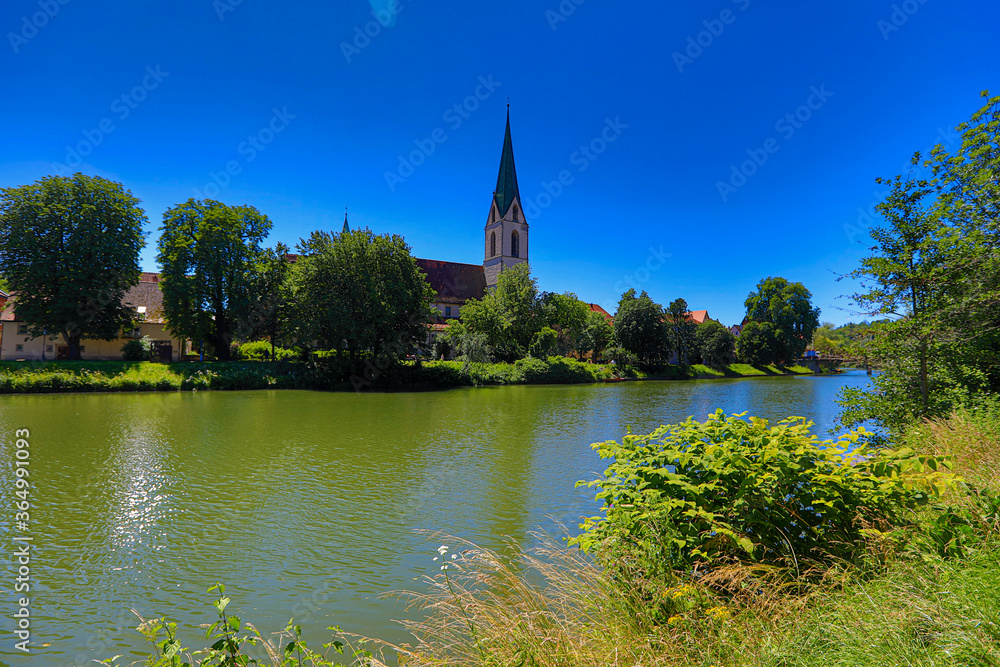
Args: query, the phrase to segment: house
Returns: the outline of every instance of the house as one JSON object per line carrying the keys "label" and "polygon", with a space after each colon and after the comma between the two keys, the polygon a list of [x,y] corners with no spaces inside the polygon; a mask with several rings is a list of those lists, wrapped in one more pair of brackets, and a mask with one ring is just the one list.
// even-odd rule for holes
{"label": "house", "polygon": [[[111,341],[84,339],[81,343],[81,357],[85,360],[120,360],[122,356],[121,348],[127,341],[147,336],[152,340],[154,348],[153,361],[179,361],[183,342],[168,332],[163,318],[162,295],[159,284],[159,273],[142,273],[138,284],[130,289],[122,301],[135,310],[138,322],[134,329],[122,331],[118,339]],[[0,331],[0,360],[54,360],[67,358],[69,349],[60,333],[31,338],[28,333],[28,323],[18,319],[16,312],[17,294],[5,300],[0,319],[3,325]]]}
{"label": "house", "polygon": [[587,304],[591,312],[597,312],[604,316],[609,324],[613,324],[614,320],[613,316],[604,309],[598,304]]}

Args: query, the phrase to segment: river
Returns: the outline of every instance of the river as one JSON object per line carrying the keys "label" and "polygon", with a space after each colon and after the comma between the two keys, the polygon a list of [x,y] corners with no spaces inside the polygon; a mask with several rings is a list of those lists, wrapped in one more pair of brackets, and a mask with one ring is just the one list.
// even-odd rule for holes
{"label": "river", "polygon": [[[229,610],[267,632],[279,630],[294,615],[314,647],[328,639],[327,626],[402,642],[407,637],[391,620],[405,615],[399,603],[377,597],[386,591],[421,587],[420,576],[436,573],[436,546],[414,530],[443,530],[489,547],[500,547],[504,535],[526,542],[528,532],[540,528],[558,535],[558,523],[574,530],[581,517],[597,513],[592,490],[573,488],[576,480],[595,478],[605,467],[589,444],[622,436],[628,424],[638,434],[692,415],[701,420],[717,408],[777,420],[795,414],[814,420],[821,438],[835,425],[837,391],[867,382],[863,371],[834,376],[462,389],[428,393],[364,394],[286,391],[131,394],[18,395],[0,397],[0,455],[5,467],[0,487],[0,531],[10,555],[14,535],[31,535],[30,593],[14,593],[17,559],[5,558],[0,664],[70,666],[122,653],[127,664],[142,646],[130,608],[148,617],[167,615],[180,622],[185,646],[201,648],[205,635],[192,626],[213,621],[208,588],[221,580],[234,600]],[[30,524],[26,533],[15,526],[14,445],[16,429],[30,429]],[[30,596],[31,655],[14,650],[13,616],[22,595]]]}

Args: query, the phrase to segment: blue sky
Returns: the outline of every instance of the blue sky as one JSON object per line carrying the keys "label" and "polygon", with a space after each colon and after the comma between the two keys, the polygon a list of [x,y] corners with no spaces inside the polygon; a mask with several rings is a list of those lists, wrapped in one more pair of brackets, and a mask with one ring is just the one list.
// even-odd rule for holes
{"label": "blue sky", "polygon": [[848,322],[847,285],[834,279],[855,267],[864,250],[862,229],[874,221],[861,213],[879,200],[875,178],[900,174],[912,152],[956,140],[948,131],[980,107],[980,90],[1000,91],[1000,5],[966,0],[857,1],[802,3],[743,0],[619,3],[602,0],[515,0],[481,5],[448,0],[212,1],[7,0],[0,9],[0,69],[5,91],[0,128],[0,187],[17,186],[51,174],[78,170],[118,180],[142,200],[151,222],[143,267],[153,271],[157,231],[165,209],[198,195],[257,207],[275,223],[270,242],[295,243],[314,229],[340,229],[346,205],[353,225],[404,235],[418,257],[473,263],[483,261],[483,233],[500,158],[508,97],[519,182],[531,225],[530,262],[542,290],[572,291],[613,311],[621,292],[633,284],[664,304],[679,296],[729,325],[743,318],[743,300],[759,279],[775,274],[807,285],[825,321]]}

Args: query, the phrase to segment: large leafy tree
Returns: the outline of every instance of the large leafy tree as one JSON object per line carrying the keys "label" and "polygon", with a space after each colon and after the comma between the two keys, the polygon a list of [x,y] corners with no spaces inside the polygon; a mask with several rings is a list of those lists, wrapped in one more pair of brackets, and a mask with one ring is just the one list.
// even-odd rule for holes
{"label": "large leafy tree", "polygon": [[469,344],[458,341],[458,347],[463,349],[488,350],[490,357],[504,361],[513,361],[526,355],[537,333],[545,326],[545,321],[542,300],[527,264],[520,264],[506,270],[500,275],[496,287],[480,300],[470,299],[461,310],[462,328],[456,328],[457,335],[471,337]]}
{"label": "large leafy tree", "polygon": [[614,330],[612,325],[602,313],[594,311],[589,311],[581,339],[579,348],[582,355],[593,351],[593,357],[599,357],[604,350],[611,344],[614,336]]}
{"label": "large leafy tree", "polygon": [[[1000,390],[1000,153],[1000,97],[994,97],[957,128],[964,142],[953,154],[938,145],[926,160],[918,153],[913,156],[911,173],[877,181],[889,186],[889,195],[876,207],[886,222],[872,231],[870,253],[848,277],[856,280],[861,288],[851,297],[862,315],[878,320],[867,329],[867,335],[855,347],[883,371],[873,379],[872,391],[845,390],[841,400],[845,409],[841,418],[846,425],[873,419],[896,431],[913,419],[945,414],[958,404],[974,400],[981,392]],[[926,179],[914,174],[920,165],[930,170]]]}
{"label": "large leafy tree", "polygon": [[434,293],[402,237],[397,235],[376,235],[367,229],[334,234],[318,231],[299,244],[298,250],[302,255],[292,268],[287,283],[287,297],[290,309],[289,332],[301,345],[308,346],[315,343],[322,349],[336,351],[358,371],[364,362],[377,360],[381,367],[392,364],[409,353],[426,338],[426,324],[431,314],[430,303]]}
{"label": "large leafy tree", "polygon": [[663,308],[652,300],[644,290],[638,297],[634,288],[622,294],[614,320],[614,335],[619,346],[637,357],[640,363],[647,367],[666,362],[669,352]]}
{"label": "large leafy tree", "polygon": [[735,348],[737,356],[741,362],[754,365],[765,365],[773,363],[776,359],[774,350],[777,345],[776,332],[774,325],[769,322],[761,322],[751,321],[745,325],[736,341]]}
{"label": "large leafy tree", "polygon": [[265,249],[261,254],[255,274],[255,282],[251,289],[248,306],[248,316],[239,322],[237,336],[243,340],[254,340],[261,339],[269,341],[271,345],[271,359],[275,359],[275,347],[279,338],[287,316],[288,306],[285,296],[285,284],[291,268],[291,262],[288,255],[289,249],[284,243],[278,243],[275,248]]}
{"label": "large leafy tree", "polygon": [[81,339],[116,340],[121,330],[134,322],[135,314],[123,301],[125,294],[140,279],[139,254],[145,243],[142,228],[147,219],[138,199],[118,183],[77,173],[71,177],[48,176],[33,184],[0,190],[0,271],[11,291],[16,292],[16,312],[28,325],[32,336],[61,333],[69,349],[69,359],[79,359]]}
{"label": "large leafy tree", "polygon": [[261,244],[271,229],[272,222],[253,206],[229,206],[218,201],[189,199],[165,212],[159,242],[157,260],[161,266],[165,316],[173,333],[180,337],[207,341],[218,360],[230,360],[230,346],[239,331],[245,329],[260,278],[259,273],[263,255]]}
{"label": "large leafy tree", "polygon": [[560,294],[552,293],[543,293],[541,298],[542,304],[543,316],[548,326],[557,332],[557,341],[556,348],[560,354],[565,355],[571,352],[586,352],[581,348],[584,344],[585,331],[588,325],[589,306],[571,293]]}
{"label": "large leafy tree", "polygon": [[735,357],[735,339],[732,333],[718,321],[709,320],[697,326],[694,336],[695,342],[695,348],[703,364],[715,367],[725,366],[733,362]]}
{"label": "large leafy tree", "polygon": [[775,360],[781,362],[791,362],[800,357],[808,346],[819,323],[820,310],[811,305],[811,294],[802,283],[792,282],[780,277],[768,277],[758,283],[756,291],[750,293],[745,302],[748,317],[751,321],[771,323],[774,328],[775,343],[774,352]]}
{"label": "large leafy tree", "polygon": [[678,364],[682,367],[689,366],[693,357],[697,355],[695,332],[697,325],[691,318],[687,302],[682,298],[678,298],[669,304],[665,312],[666,333],[670,348],[676,356]]}

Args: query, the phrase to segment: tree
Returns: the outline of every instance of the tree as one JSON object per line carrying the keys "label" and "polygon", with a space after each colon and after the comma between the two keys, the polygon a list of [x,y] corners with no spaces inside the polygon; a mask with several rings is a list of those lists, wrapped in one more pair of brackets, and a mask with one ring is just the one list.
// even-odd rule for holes
{"label": "tree", "polygon": [[665,320],[667,332],[668,346],[676,354],[677,362],[684,369],[690,365],[692,357],[697,354],[695,338],[696,323],[691,318],[686,300],[679,298],[670,303],[665,312]]}
{"label": "tree", "polygon": [[285,284],[291,268],[291,263],[288,258],[289,247],[279,242],[274,249],[266,249],[261,253],[258,264],[254,272],[255,284],[251,287],[248,305],[248,315],[238,328],[237,337],[243,340],[266,339],[271,343],[271,360],[275,360],[275,348],[287,315],[287,302],[285,296]]}
{"label": "tree", "polygon": [[589,352],[593,353],[592,359],[596,359],[612,342],[614,335],[613,327],[604,314],[594,311],[589,311],[579,346],[581,358]]}
{"label": "tree", "polygon": [[537,332],[545,325],[542,303],[535,280],[531,275],[527,264],[519,264],[502,272],[495,288],[487,293],[481,300],[471,299],[461,309],[461,320],[464,326],[462,330],[465,335],[480,337],[495,358],[508,362],[525,357]]}
{"label": "tree", "polygon": [[661,306],[653,301],[644,290],[637,298],[635,289],[629,289],[620,299],[614,321],[614,331],[615,339],[620,347],[636,356],[642,365],[649,367],[664,363],[669,356],[663,310]]}
{"label": "tree", "polygon": [[802,283],[792,283],[781,277],[768,277],[758,283],[756,291],[749,294],[745,302],[748,318],[752,321],[772,323],[774,330],[774,355],[776,361],[788,363],[801,357],[819,325],[819,309],[811,306],[811,294]]}
{"label": "tree", "polygon": [[777,344],[776,328],[769,322],[761,322],[751,321],[744,326],[740,335],[736,340],[736,353],[741,362],[753,365],[767,365],[775,362],[774,350]]}
{"label": "tree", "polygon": [[735,358],[735,338],[731,332],[719,322],[712,320],[708,320],[698,325],[694,333],[695,348],[700,357],[703,364],[714,367],[723,367],[733,362]]}
{"label": "tree", "polygon": [[426,339],[426,326],[431,314],[430,303],[434,293],[402,237],[397,235],[377,235],[367,229],[335,234],[318,231],[299,244],[300,257],[290,271],[287,294],[290,306],[289,332],[303,347],[315,343],[322,349],[337,351],[339,357],[348,360],[356,372],[367,360],[380,369],[394,364]]}
{"label": "tree", "polygon": [[131,307],[123,303],[124,296],[140,279],[139,254],[145,244],[142,226],[147,220],[138,200],[119,183],[78,173],[71,177],[48,176],[33,184],[0,190],[0,270],[11,291],[16,293],[16,313],[28,324],[31,337],[60,332],[68,347],[70,359],[80,359],[80,344],[83,339],[116,340],[123,328],[131,328],[136,317]]}
{"label": "tree", "polygon": [[252,206],[229,206],[216,200],[190,200],[165,211],[157,258],[162,270],[161,285],[165,315],[171,332],[180,337],[208,342],[217,359],[227,361],[231,358],[230,347],[238,331],[246,329],[255,290],[260,281],[259,270],[263,252],[260,245],[271,229],[271,221]]}
{"label": "tree", "polygon": [[[910,174],[875,181],[889,186],[889,193],[877,207],[886,223],[870,232],[874,244],[858,269],[844,276],[858,281],[861,289],[851,297],[863,315],[879,320],[867,328],[867,336],[854,347],[883,371],[872,380],[871,390],[845,390],[841,395],[842,423],[849,425],[873,419],[897,432],[914,419],[944,415],[960,404],[974,402],[981,393],[1000,390],[1000,192],[996,176],[1000,171],[1000,97],[994,97],[957,128],[964,141],[953,154],[938,144],[925,161],[918,152],[912,157]],[[929,178],[919,178],[913,173],[922,166],[930,170]]]}
{"label": "tree", "polygon": [[589,306],[571,293],[560,294],[550,293],[542,293],[541,298],[541,305],[543,313],[543,318],[547,325],[557,332],[557,347],[560,354],[565,355],[575,352],[580,352],[582,357],[581,348],[590,311]]}

